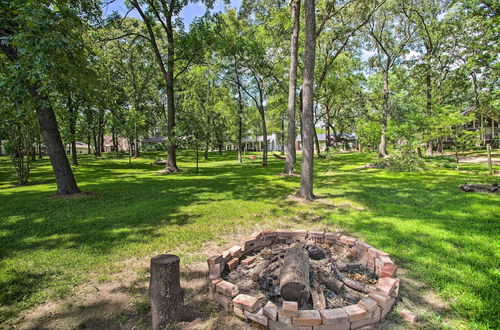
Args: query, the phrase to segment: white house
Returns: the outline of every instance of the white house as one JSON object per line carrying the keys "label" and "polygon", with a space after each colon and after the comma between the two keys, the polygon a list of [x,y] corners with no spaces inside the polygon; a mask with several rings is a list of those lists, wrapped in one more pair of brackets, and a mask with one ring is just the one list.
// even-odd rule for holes
{"label": "white house", "polygon": [[[263,140],[263,136],[261,135],[256,137],[258,138],[246,137],[242,138],[242,146],[243,150],[252,151],[262,151],[264,145]],[[276,133],[271,133],[273,134],[267,136],[267,143],[268,151],[281,151],[281,146],[278,142]],[[225,146],[225,150],[237,150],[238,148],[237,143],[227,142]]]}

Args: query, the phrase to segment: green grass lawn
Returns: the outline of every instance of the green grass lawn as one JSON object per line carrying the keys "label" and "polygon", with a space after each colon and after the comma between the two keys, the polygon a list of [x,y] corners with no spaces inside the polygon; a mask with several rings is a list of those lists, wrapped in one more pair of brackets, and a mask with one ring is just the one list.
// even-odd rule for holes
{"label": "green grass lawn", "polygon": [[500,273],[500,195],[463,193],[457,187],[465,182],[498,183],[498,178],[437,166],[439,161],[429,162],[430,170],[417,173],[392,173],[375,169],[357,169],[362,165],[374,161],[373,154],[340,154],[333,160],[316,160],[315,192],[331,202],[325,203],[301,204],[284,197],[297,191],[299,178],[277,176],[282,168],[282,161],[271,158],[268,168],[262,168],[257,160],[237,165],[234,153],[210,154],[210,160],[201,162],[199,174],[195,174],[192,153],[181,152],[178,165],[186,171],[180,174],[165,176],[156,174],[160,168],[148,165],[159,153],[146,153],[129,167],[127,156],[106,155],[102,160],[83,155],[75,172],[80,188],[92,194],[72,199],[54,198],[55,186],[48,160],[36,161],[30,180],[34,185],[14,187],[14,174],[9,158],[0,157],[0,323],[9,324],[26,309],[42,302],[72,294],[72,289],[88,280],[92,276],[105,276],[124,266],[118,262],[133,257],[145,258],[154,254],[173,250],[187,263],[201,259],[196,253],[206,241],[223,242],[224,236],[267,223],[294,227],[321,226],[342,229],[391,254],[398,265],[407,270],[407,275],[425,283],[453,308],[446,315],[455,325],[465,328],[498,328]]}

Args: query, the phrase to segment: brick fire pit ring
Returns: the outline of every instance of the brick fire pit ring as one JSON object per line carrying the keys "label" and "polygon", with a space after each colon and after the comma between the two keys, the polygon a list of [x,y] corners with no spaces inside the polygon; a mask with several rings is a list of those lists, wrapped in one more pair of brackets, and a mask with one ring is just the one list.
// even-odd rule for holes
{"label": "brick fire pit ring", "polygon": [[[270,329],[312,329],[316,330],[337,329],[370,329],[374,325],[380,322],[390,311],[399,293],[399,279],[395,278],[396,267],[390,258],[388,254],[352,237],[333,232],[294,230],[267,230],[253,235],[242,242],[240,246],[236,245],[225,251],[220,255],[210,257],[207,261],[209,269],[209,286],[211,295],[216,302],[227,311],[233,312],[238,317],[252,321]],[[311,240],[317,243],[326,244],[336,251],[342,251],[356,259],[379,278],[375,289],[366,295],[356,304],[339,308],[318,310],[314,309],[306,310],[298,310],[297,303],[284,301],[281,309],[269,300],[263,307],[258,298],[242,293],[236,285],[222,279],[223,273],[237,268],[239,264],[246,265],[251,264],[255,259],[249,255],[269,246],[280,243],[289,244]]]}

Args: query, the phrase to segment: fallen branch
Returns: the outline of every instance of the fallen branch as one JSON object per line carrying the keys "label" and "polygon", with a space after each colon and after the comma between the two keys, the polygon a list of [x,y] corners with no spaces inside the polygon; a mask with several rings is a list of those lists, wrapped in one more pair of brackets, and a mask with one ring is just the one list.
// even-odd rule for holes
{"label": "fallen branch", "polygon": [[367,294],[375,290],[376,287],[374,285],[361,283],[345,276],[340,273],[335,264],[335,262],[331,262],[331,270],[335,277],[341,281],[347,286],[350,288],[363,293]]}

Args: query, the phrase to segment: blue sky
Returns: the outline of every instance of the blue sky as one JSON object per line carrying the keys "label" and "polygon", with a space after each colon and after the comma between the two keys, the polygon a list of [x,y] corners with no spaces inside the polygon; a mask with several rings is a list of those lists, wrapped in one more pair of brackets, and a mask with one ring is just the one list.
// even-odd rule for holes
{"label": "blue sky", "polygon": [[[184,20],[185,27],[188,27],[194,18],[201,16],[206,12],[206,7],[202,3],[198,2],[188,4],[182,11],[180,15]],[[115,11],[119,12],[123,16],[127,12],[127,8],[124,3],[124,0],[115,0],[103,8],[104,15],[108,15]],[[212,12],[220,12],[224,11],[225,4],[223,0],[216,0]],[[230,7],[235,8],[240,8],[242,0],[231,0]],[[129,17],[139,17],[139,15],[135,9],[129,13]]]}

